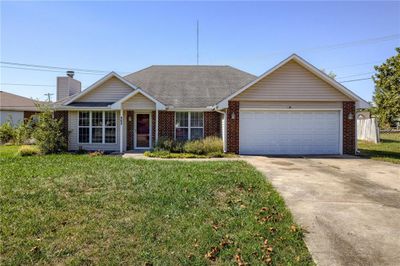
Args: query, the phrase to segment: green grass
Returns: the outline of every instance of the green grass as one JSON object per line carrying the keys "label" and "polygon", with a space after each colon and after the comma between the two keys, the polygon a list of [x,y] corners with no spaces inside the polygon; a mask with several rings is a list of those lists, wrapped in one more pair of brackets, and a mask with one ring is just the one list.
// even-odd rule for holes
{"label": "green grass", "polygon": [[149,263],[156,265],[231,265],[236,264],[236,255],[245,262],[254,265],[263,264],[269,256],[273,265],[307,265],[314,264],[303,241],[303,232],[294,225],[293,220],[282,199],[261,174],[244,162],[191,162],[134,160],[111,156],[74,155],[70,154],[24,157],[14,156],[18,148],[0,146],[0,265],[53,264],[115,264],[142,265]]}
{"label": "green grass", "polygon": [[381,142],[377,144],[369,142],[363,141],[358,141],[358,148],[360,151],[362,156],[373,159],[385,161],[393,163],[400,164],[400,133],[382,133],[381,136]]}

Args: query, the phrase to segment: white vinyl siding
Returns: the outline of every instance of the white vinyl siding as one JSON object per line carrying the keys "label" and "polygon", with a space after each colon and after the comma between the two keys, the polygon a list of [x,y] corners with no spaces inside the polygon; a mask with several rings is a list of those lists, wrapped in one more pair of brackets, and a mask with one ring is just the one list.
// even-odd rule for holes
{"label": "white vinyl siding", "polygon": [[155,103],[140,93],[137,93],[137,94],[133,96],[122,104],[124,110],[151,110],[155,109]]}
{"label": "white vinyl siding", "polygon": [[117,79],[118,78],[113,77],[108,80],[96,88],[81,97],[76,100],[76,102],[115,102],[121,99],[134,90],[124,83]]}
{"label": "white vinyl siding", "polygon": [[16,126],[23,122],[24,118],[24,112],[22,111],[6,111],[2,110],[1,112],[0,110],[0,125],[10,120],[11,124],[14,126]]}
{"label": "white vinyl siding", "polygon": [[346,101],[350,100],[348,97],[329,84],[318,77],[294,61],[290,61],[266,77],[244,91],[233,99],[242,101],[246,100],[251,101],[294,101],[301,100],[305,101],[309,100],[324,101]]}
{"label": "white vinyl siding", "polygon": [[[120,147],[119,145],[120,139],[120,126],[119,112],[116,112],[116,139],[115,143],[78,143],[78,125],[79,115],[78,117],[79,111],[68,111],[68,127],[69,133],[68,140],[68,150],[77,150],[81,147],[86,150],[94,150],[115,151],[119,151]],[[106,126],[104,129],[105,130]]]}
{"label": "white vinyl siding", "polygon": [[342,109],[343,102],[332,102],[300,101],[240,101],[240,108],[251,108],[274,109]]}

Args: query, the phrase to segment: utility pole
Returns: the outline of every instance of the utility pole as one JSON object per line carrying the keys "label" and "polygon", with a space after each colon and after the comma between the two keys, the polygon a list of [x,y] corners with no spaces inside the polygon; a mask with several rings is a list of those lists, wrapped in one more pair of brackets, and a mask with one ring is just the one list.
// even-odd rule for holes
{"label": "utility pole", "polygon": [[45,93],[47,94],[43,94],[48,97],[48,102],[51,102],[51,96],[55,94],[52,93]]}
{"label": "utility pole", "polygon": [[199,65],[199,20],[197,20],[197,65]]}

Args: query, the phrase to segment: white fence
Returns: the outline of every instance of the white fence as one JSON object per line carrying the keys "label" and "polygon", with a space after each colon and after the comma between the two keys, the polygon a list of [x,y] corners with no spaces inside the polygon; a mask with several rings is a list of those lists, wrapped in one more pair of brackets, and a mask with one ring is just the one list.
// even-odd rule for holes
{"label": "white fence", "polygon": [[358,119],[357,122],[357,139],[359,140],[363,140],[370,141],[376,143],[378,143],[380,138],[379,137],[379,130],[376,119],[374,118],[371,118],[367,119]]}

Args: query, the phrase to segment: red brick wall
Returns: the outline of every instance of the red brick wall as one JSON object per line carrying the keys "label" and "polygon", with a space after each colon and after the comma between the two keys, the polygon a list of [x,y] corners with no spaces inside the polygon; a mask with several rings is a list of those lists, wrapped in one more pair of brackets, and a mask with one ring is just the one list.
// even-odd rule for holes
{"label": "red brick wall", "polygon": [[[237,101],[229,101],[228,105],[227,118],[227,151],[229,152],[238,154],[239,152],[239,102]],[[234,119],[232,119],[232,114],[234,114]]]}
{"label": "red brick wall", "polygon": [[54,118],[59,120],[62,119],[63,121],[62,128],[62,132],[65,139],[68,143],[68,111],[55,111],[54,114]]}
{"label": "red brick wall", "polygon": [[129,150],[133,150],[134,148],[134,144],[133,140],[134,136],[133,133],[134,127],[133,129],[134,121],[134,111],[127,111],[126,124],[126,131],[127,129],[126,138],[127,138],[126,143],[126,149]]}
{"label": "red brick wall", "polygon": [[159,111],[159,115],[158,119],[159,127],[158,132],[159,138],[162,137],[171,138],[169,139],[174,139],[174,134],[175,112],[169,111]]}
{"label": "red brick wall", "polygon": [[39,113],[40,112],[32,111],[24,111],[24,121],[30,120],[29,119],[30,117],[34,115]]}
{"label": "red brick wall", "polygon": [[[355,153],[355,149],[356,145],[355,141],[356,137],[355,134],[356,134],[355,130],[356,126],[355,107],[355,102],[343,102],[343,153],[346,154],[354,155]],[[348,119],[348,117],[351,112],[352,116],[352,119]]]}
{"label": "red brick wall", "polygon": [[204,137],[213,136],[221,137],[221,114],[217,112],[204,112]]}

